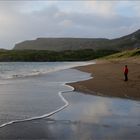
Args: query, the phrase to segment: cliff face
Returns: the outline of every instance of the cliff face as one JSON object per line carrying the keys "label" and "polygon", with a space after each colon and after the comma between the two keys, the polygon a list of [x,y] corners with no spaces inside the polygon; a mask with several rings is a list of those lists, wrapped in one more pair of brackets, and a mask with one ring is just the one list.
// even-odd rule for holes
{"label": "cliff face", "polygon": [[101,49],[106,49],[121,50],[137,48],[140,48],[140,30],[137,31],[129,35],[121,37],[122,38],[112,39],[113,40],[105,39],[101,39],[81,38],[39,38],[35,40],[31,40],[22,42],[15,45],[14,50],[43,50],[58,51],[71,50],[88,49],[94,49],[92,50]]}

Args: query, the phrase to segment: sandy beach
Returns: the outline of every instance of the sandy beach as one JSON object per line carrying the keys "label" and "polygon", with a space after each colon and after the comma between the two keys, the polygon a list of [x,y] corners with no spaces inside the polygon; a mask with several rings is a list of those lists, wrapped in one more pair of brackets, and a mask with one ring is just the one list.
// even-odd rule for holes
{"label": "sandy beach", "polygon": [[[23,120],[21,121],[15,121],[0,127],[0,139],[5,140],[33,140],[31,139],[41,140],[45,139],[50,140],[97,140],[108,140],[112,139],[121,140],[127,139],[134,140],[138,140],[140,137],[139,130],[140,132],[140,125],[139,121],[140,115],[140,106],[139,101],[131,100],[126,100],[119,98],[114,98],[98,96],[93,96],[93,94],[97,94],[99,92],[104,94],[104,96],[115,96],[117,95],[117,91],[112,95],[112,91],[116,90],[120,86],[121,86],[119,90],[120,92],[123,85],[128,85],[129,89],[133,81],[135,82],[133,86],[138,86],[139,81],[136,81],[136,77],[138,76],[138,70],[134,69],[134,65],[135,66],[139,67],[138,64],[127,64],[130,71],[129,76],[129,81],[124,83],[123,79],[122,68],[124,64],[116,63],[106,63],[108,62],[100,63],[98,61],[98,64],[80,67],[77,68],[77,69],[91,73],[94,78],[90,80],[83,81],[90,78],[90,74],[73,69],[69,69],[56,72],[45,75],[15,80],[11,83],[1,85],[1,100],[4,99],[5,103],[1,101],[1,111],[3,113],[1,116],[1,123],[6,121],[7,114],[11,111],[11,115],[9,115],[9,122],[16,120]],[[41,115],[57,110],[62,107],[66,104],[58,95],[59,91],[63,91],[62,95],[69,104],[66,108],[57,112],[51,116],[47,117],[42,117],[34,119],[25,120],[29,115],[32,117]],[[63,84],[73,81],[78,81],[78,80],[83,82],[78,82],[71,85],[75,86],[80,87],[82,92],[72,91],[72,87],[66,86]],[[97,88],[92,87],[94,79],[98,83],[94,86]],[[107,81],[110,81],[110,87],[107,82]],[[106,81],[101,79],[105,77]],[[110,95],[104,93],[108,93],[110,90]],[[139,99],[139,95],[137,98],[132,96],[134,98]],[[119,81],[117,86],[116,81]],[[19,115],[14,117],[14,120],[13,117],[15,115]],[[96,69],[97,73],[94,73]],[[115,77],[109,77],[113,75]],[[103,84],[107,84],[104,87]],[[112,68],[113,72],[110,71]],[[4,106],[6,102],[6,107]],[[133,78],[131,75],[132,72]],[[128,93],[132,94],[131,92]]]}
{"label": "sandy beach", "polygon": [[[77,69],[86,72],[91,73],[92,79],[80,82],[71,83],[70,85],[74,87],[76,92],[77,91],[84,92],[84,93],[96,95],[105,96],[117,97],[134,99],[139,100],[140,100],[140,66],[139,59],[127,59],[129,60],[113,61],[104,61],[100,60],[96,62],[98,63],[94,65],[92,65],[77,67]],[[126,82],[124,81],[123,68],[127,63],[129,71],[128,77],[128,81]]]}

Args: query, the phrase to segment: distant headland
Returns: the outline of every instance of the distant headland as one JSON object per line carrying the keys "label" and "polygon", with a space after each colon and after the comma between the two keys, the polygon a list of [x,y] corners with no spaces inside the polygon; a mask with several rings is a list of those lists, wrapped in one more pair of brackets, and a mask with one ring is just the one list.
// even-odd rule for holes
{"label": "distant headland", "polygon": [[132,50],[140,48],[140,30],[137,30],[137,31],[133,33],[116,39],[92,38],[39,38],[35,40],[30,40],[15,44],[14,48],[12,50],[8,50],[0,49],[0,61],[3,62],[19,61],[30,62],[36,62],[57,61],[83,61],[90,60],[106,56],[112,54],[129,50]]}

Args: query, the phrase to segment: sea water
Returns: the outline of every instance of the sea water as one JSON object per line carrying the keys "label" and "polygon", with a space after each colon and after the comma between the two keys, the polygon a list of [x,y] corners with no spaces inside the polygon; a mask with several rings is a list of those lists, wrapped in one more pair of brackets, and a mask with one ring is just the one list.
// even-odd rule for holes
{"label": "sea water", "polygon": [[0,126],[2,127],[8,124],[19,121],[24,121],[43,117],[48,116],[61,110],[67,106],[68,102],[63,97],[62,92],[71,91],[73,87],[66,86],[65,83],[83,80],[90,78],[90,74],[86,73],[73,69],[68,69],[76,66],[85,65],[93,63],[94,62],[39,62],[41,63],[35,62],[1,62],[0,65]]}
{"label": "sea water", "polygon": [[88,122],[88,123],[107,124],[112,125],[118,128],[122,128],[122,123],[124,127],[129,127],[136,126],[139,130],[139,123],[140,113],[139,109],[140,105],[139,101],[135,101],[131,100],[115,98],[101,97],[82,94],[76,92],[72,92],[73,88],[64,84],[66,83],[80,81],[92,78],[89,73],[82,72],[75,69],[67,69],[75,66],[91,64],[91,62],[60,62],[38,63],[27,63],[23,62],[19,63],[13,62],[15,63],[0,63],[0,76],[1,74],[0,83],[0,127],[16,122],[31,120],[45,117],[50,116],[56,120],[66,120]]}
{"label": "sea water", "polygon": [[[43,74],[47,74],[47,73],[56,71],[70,68],[77,66],[92,64],[95,62],[0,62],[0,80],[7,79],[12,79],[22,77],[20,78],[27,77]],[[2,82],[0,83],[1,85],[2,83]]]}

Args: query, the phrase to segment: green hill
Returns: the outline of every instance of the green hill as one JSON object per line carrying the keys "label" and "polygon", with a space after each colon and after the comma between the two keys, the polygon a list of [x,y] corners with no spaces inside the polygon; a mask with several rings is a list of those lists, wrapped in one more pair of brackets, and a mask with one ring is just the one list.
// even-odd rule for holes
{"label": "green hill", "polygon": [[129,50],[117,53],[104,57],[107,59],[118,59],[125,58],[136,57],[140,57],[140,49],[132,49],[134,50]]}

